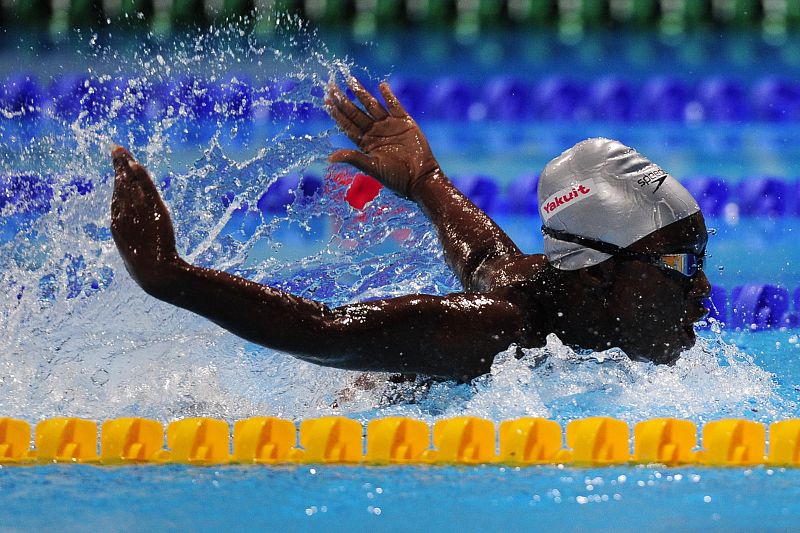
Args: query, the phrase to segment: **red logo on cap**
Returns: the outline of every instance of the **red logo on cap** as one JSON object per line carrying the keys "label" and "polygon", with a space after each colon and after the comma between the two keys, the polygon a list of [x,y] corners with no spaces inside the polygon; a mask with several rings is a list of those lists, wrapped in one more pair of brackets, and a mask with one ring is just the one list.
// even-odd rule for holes
{"label": "red logo on cap", "polygon": [[575,187],[567,194],[553,197],[550,202],[543,206],[543,210],[548,214],[555,209],[580,197],[588,195],[591,191],[591,189],[581,184]]}

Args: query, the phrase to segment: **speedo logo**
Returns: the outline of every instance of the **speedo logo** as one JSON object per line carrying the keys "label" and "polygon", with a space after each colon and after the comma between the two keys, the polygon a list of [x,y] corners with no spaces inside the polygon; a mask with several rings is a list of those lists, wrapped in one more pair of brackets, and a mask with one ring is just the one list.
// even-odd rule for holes
{"label": "speedo logo", "polygon": [[596,187],[593,179],[587,179],[569,187],[561,190],[552,195],[545,200],[542,205],[542,219],[546,221],[563,209],[595,194],[596,192]]}
{"label": "speedo logo", "polygon": [[655,183],[656,187],[653,189],[652,194],[655,194],[662,185],[669,175],[662,169],[659,168],[655,170],[644,175],[640,177],[637,181],[640,187]]}

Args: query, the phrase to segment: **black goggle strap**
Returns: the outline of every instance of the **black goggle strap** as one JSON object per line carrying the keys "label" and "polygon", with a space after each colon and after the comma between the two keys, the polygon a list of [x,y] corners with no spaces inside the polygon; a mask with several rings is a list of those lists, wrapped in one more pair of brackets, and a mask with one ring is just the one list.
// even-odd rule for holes
{"label": "black goggle strap", "polygon": [[544,234],[561,241],[574,243],[609,255],[626,258],[641,260],[659,267],[666,268],[678,272],[687,277],[691,277],[699,270],[703,268],[705,257],[692,254],[649,254],[632,251],[607,242],[576,235],[563,231],[550,228],[543,225],[541,229]]}
{"label": "black goggle strap", "polygon": [[611,243],[590,238],[576,235],[563,231],[550,228],[546,226],[542,226],[542,233],[558,240],[581,245],[586,247],[612,256],[625,257],[650,261],[658,258],[658,256],[631,251]]}

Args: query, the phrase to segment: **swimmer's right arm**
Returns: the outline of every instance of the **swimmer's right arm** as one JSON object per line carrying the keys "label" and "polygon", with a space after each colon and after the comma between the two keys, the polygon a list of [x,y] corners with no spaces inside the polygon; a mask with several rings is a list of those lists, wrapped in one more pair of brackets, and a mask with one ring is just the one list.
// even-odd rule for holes
{"label": "swimmer's right arm", "polygon": [[465,381],[488,371],[494,355],[514,343],[529,345],[531,320],[521,311],[522,306],[512,303],[513,291],[507,290],[486,294],[456,294],[445,296],[418,295],[349,305],[334,308],[232,275],[191,265],[179,257],[175,247],[174,231],[168,211],[148,173],[124,148],[116,148],[113,153],[116,175],[112,206],[112,233],[127,268],[134,280],[152,296],[204,316],[244,339],[292,354],[301,359],[318,364],[352,370],[417,373]]}
{"label": "swimmer's right arm", "polygon": [[359,109],[334,83],[329,86],[326,102],[329,112],[348,137],[358,146],[361,150],[339,150],[331,156],[330,161],[347,163],[372,176],[395,192],[418,203],[436,226],[449,264],[457,274],[466,290],[490,290],[497,279],[496,271],[523,258],[521,252],[509,237],[480,209],[455,187],[442,171],[418,125],[408,114],[385,82],[380,85],[385,107],[354,78],[348,78],[348,85],[365,109]]}
{"label": "swimmer's right arm", "polygon": [[316,364],[349,370],[421,374],[460,381],[468,381],[489,371],[495,355],[513,344],[529,346],[530,333],[520,308],[503,298],[485,294],[465,293],[444,296],[414,295],[347,305],[335,308],[222,272],[213,271],[182,263],[173,274],[151,292],[153,296],[203,316],[243,339],[290,354],[299,359]]}

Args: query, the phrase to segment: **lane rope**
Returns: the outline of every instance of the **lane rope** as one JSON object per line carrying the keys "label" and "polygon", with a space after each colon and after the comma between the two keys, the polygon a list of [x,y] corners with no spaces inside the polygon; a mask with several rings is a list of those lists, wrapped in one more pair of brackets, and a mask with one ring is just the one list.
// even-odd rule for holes
{"label": "lane rope", "polygon": [[767,453],[767,428],[761,423],[743,419],[724,419],[706,423],[702,429],[702,448],[698,448],[698,432],[694,421],[672,418],[655,418],[636,423],[632,435],[627,422],[608,417],[589,417],[568,422],[564,442],[561,425],[550,419],[528,417],[503,421],[498,425],[487,419],[464,416],[437,421],[432,428],[424,421],[405,417],[375,418],[366,425],[345,417],[326,417],[306,420],[297,425],[292,421],[271,417],[254,417],[234,422],[232,437],[228,421],[210,418],[186,418],[169,423],[166,428],[156,420],[140,418],[120,418],[102,422],[98,449],[98,423],[81,418],[49,418],[37,423],[31,448],[31,426],[24,420],[0,417],[0,464],[88,463],[111,465],[131,463],[212,465],[235,464],[361,464],[474,465],[478,464],[598,466],[633,464],[692,465],[740,467],[762,465],[800,467],[800,419],[777,421],[769,425],[769,449]]}

